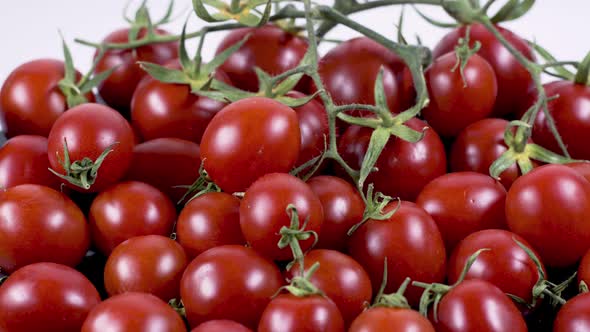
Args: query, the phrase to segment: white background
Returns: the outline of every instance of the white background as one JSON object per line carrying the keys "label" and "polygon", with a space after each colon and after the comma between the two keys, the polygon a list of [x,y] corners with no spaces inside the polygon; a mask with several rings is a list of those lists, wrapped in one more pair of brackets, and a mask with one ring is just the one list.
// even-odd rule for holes
{"label": "white background", "polygon": [[[58,28],[63,32],[72,50],[76,67],[84,71],[89,67],[93,50],[85,46],[75,44],[72,39],[79,37],[98,42],[112,30],[125,26],[121,13],[126,1],[120,0],[0,0],[0,84],[12,70],[20,64],[33,59],[47,57],[62,59],[62,53],[58,32]],[[590,0],[538,0],[532,10],[522,19],[504,24],[523,37],[536,40],[561,60],[581,60],[590,49],[590,20],[587,16],[590,12]],[[394,25],[398,21],[399,6],[382,8],[354,15],[355,20],[393,38],[396,33]],[[418,33],[426,45],[434,46],[447,30],[433,27],[420,19],[411,8],[407,6],[405,20],[405,36],[413,41]],[[166,27],[170,31],[178,33],[191,5],[190,0],[176,0],[177,13],[184,9],[184,14],[175,22]],[[147,3],[154,18],[162,14],[167,6],[167,0],[152,0]],[[204,51],[207,58],[213,55],[216,46],[223,33],[210,35]],[[328,36],[335,38],[344,39],[352,37],[355,33],[345,28],[338,28]],[[436,18],[445,19],[446,15],[440,8],[424,7],[425,12]],[[191,20],[191,28],[197,28],[203,24],[196,17]],[[332,0],[316,0],[324,4],[331,4]],[[507,0],[497,0],[499,4]]]}

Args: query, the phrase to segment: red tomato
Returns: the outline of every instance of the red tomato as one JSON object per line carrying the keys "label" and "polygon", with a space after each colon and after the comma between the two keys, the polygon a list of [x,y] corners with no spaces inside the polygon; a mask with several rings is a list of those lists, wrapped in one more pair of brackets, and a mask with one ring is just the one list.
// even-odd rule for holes
{"label": "red tomato", "polygon": [[75,267],[83,259],[90,245],[89,231],[84,215],[76,205],[65,195],[50,188],[38,185],[25,184],[0,191],[0,269],[5,273],[9,274],[26,265],[38,262],[53,262]]}
{"label": "red tomato", "polygon": [[[281,173],[274,173],[263,176],[251,185],[240,204],[240,225],[246,241],[259,253],[273,260],[283,261],[293,259],[290,247],[280,249],[277,244],[281,238],[280,231],[283,226],[289,227],[291,223],[290,218],[286,211],[289,204],[293,204],[297,210],[300,223],[300,227],[307,221],[306,231],[313,231],[320,235],[321,225],[323,221],[323,209],[320,201],[307,184],[292,175]],[[315,238],[311,235],[310,239],[298,242],[304,252],[312,246]]]}
{"label": "red tomato", "polygon": [[579,264],[577,272],[577,276],[578,284],[582,282],[583,281],[589,288],[590,286],[590,249],[583,257]]}
{"label": "red tomato", "polygon": [[189,257],[193,258],[205,251],[217,246],[235,244],[244,244],[246,243],[240,227],[239,214],[240,200],[234,196],[226,193],[211,192],[203,195],[192,200],[184,207],[179,216],[176,228],[177,239],[184,249]]}
{"label": "red tomato", "polygon": [[587,162],[583,161],[581,162],[576,162],[565,164],[567,166],[575,170],[587,180],[590,181],[590,162]]}
{"label": "red tomato", "polygon": [[[65,66],[63,61],[50,59],[40,59],[25,63],[15,69],[7,78],[0,91],[0,114],[4,113],[8,137],[13,137],[19,135],[34,135],[47,136],[56,120],[68,109],[66,98],[57,84],[65,77]],[[91,92],[84,96],[90,102],[94,102],[95,98]],[[76,72],[77,78],[81,77],[80,73]]]}
{"label": "red tomato", "polygon": [[[319,155],[324,151],[324,146],[327,145],[329,134],[328,120],[326,111],[323,104],[314,99],[304,105],[293,109],[297,114],[301,135],[301,143],[299,157],[296,165],[301,165]],[[291,91],[286,96],[293,98],[304,98],[305,94],[295,91]]]}
{"label": "red tomato", "polygon": [[[384,293],[394,293],[407,277],[416,280],[428,282],[444,282],[446,271],[446,253],[442,237],[433,219],[422,209],[410,202],[402,202],[398,210],[388,220],[369,220],[354,233],[349,241],[348,250],[353,258],[363,266],[370,276],[374,293],[377,293],[383,280],[384,261],[387,257],[387,286]],[[405,294],[410,304],[417,305],[423,289],[410,286]],[[396,208],[397,203],[393,202],[386,206],[384,213],[388,212]]]}
{"label": "red tomato", "polygon": [[193,332],[252,332],[252,330],[248,328],[241,324],[228,320],[212,320],[199,325],[190,331]]}
{"label": "red tomato", "polygon": [[459,242],[470,234],[481,230],[498,228],[502,229],[506,228],[506,219],[504,214],[506,195],[506,191],[502,185],[489,176],[473,172],[458,172],[444,175],[434,180],[424,187],[417,199],[416,203],[432,216],[439,228],[445,242],[446,250],[450,253]]}
{"label": "red tomato", "polygon": [[[473,24],[470,28],[470,45],[472,48],[476,40],[481,43],[481,48],[477,54],[485,59],[493,68],[497,79],[498,91],[493,115],[498,117],[515,112],[523,108],[523,97],[533,85],[532,79],[529,73],[507,49],[481,24]],[[437,58],[449,52],[453,51],[459,39],[465,36],[465,27],[463,26],[454,30],[446,35],[437,45],[433,51],[433,57]],[[510,31],[499,26],[496,27],[502,35],[519,51],[528,59],[534,61],[533,51],[526,41],[521,38]]]}
{"label": "red tomato", "polygon": [[158,298],[150,294],[129,292],[115,296],[106,300],[95,307],[88,316],[80,332],[128,331],[147,331],[170,332],[186,332],[185,324],[180,316],[169,305]]}
{"label": "red tomato", "polygon": [[210,177],[220,188],[229,193],[244,191],[257,179],[265,174],[276,172],[288,172],[295,164],[299,155],[301,137],[297,115],[292,109],[274,100],[261,97],[252,97],[235,102],[226,107],[214,117],[205,131],[201,144],[201,153],[205,169]]}
{"label": "red tomato", "polygon": [[546,165],[538,168],[516,180],[509,191],[506,200],[506,216],[509,229],[524,238],[539,252],[541,260],[547,265],[553,267],[565,267],[575,264],[586,252],[590,247],[590,183],[574,170],[566,166],[560,165]]}
{"label": "red tomato", "polygon": [[225,319],[233,320],[253,329],[256,327],[264,309],[270,301],[272,297],[283,284],[281,273],[275,265],[261,256],[252,249],[236,245],[226,245],[213,248],[196,257],[188,266],[181,280],[181,297],[185,306],[187,318],[192,328],[208,320]]}
{"label": "red tomato", "polygon": [[144,235],[158,235],[167,236],[171,234],[176,217],[176,213],[174,205],[162,192],[147,184],[139,182],[122,182],[100,193],[92,203],[89,215],[89,221],[93,243],[107,257],[117,245],[132,237]]}
{"label": "red tomato", "polygon": [[278,75],[299,65],[307,50],[307,40],[294,34],[287,32],[275,25],[269,24],[258,28],[243,28],[234,30],[227,34],[218,47],[216,53],[218,54],[241,41],[246,35],[250,34],[249,38],[238,51],[233,54],[220,68],[227,73],[234,85],[241,89],[254,92],[258,90],[258,80],[254,68],[258,67],[271,75]]}
{"label": "red tomato", "polygon": [[348,332],[380,332],[385,331],[408,332],[435,332],[434,328],[428,320],[417,312],[410,309],[404,309],[381,307],[374,307],[365,311],[354,320]]}
{"label": "red tomato", "polygon": [[72,268],[63,265],[51,263],[35,263],[21,268],[11,275],[0,287],[0,329],[4,332],[51,331],[70,332],[79,332],[82,325],[88,314],[101,300],[99,294],[91,282],[80,273]]}
{"label": "red tomato", "polygon": [[585,331],[590,324],[590,293],[582,293],[569,300],[558,312],[553,325],[553,332],[580,332]]}

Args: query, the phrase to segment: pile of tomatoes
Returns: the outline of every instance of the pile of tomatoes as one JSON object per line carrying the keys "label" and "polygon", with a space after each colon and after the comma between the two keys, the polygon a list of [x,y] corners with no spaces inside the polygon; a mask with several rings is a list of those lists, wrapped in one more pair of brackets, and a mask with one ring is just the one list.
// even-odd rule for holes
{"label": "pile of tomatoes", "polygon": [[[244,96],[232,102],[196,91],[198,67],[207,65],[186,59],[184,48],[175,41],[149,43],[136,48],[112,48],[96,54],[94,72],[95,80],[72,69],[70,60],[39,59],[20,65],[5,81],[0,92],[0,111],[6,122],[6,141],[0,149],[0,273],[0,332],[60,331],[259,332],[479,331],[590,331],[590,318],[590,252],[590,164],[589,131],[590,87],[577,81],[559,80],[546,85],[550,111],[571,155],[571,164],[533,163],[534,170],[524,175],[515,163],[493,179],[489,167],[510,148],[510,121],[523,115],[535,101],[536,89],[528,70],[481,24],[451,30],[433,49],[433,62],[424,68],[430,102],[420,115],[404,124],[424,135],[415,143],[391,135],[367,179],[359,189],[339,160],[354,170],[361,169],[373,137],[373,129],[339,120],[331,125],[322,98],[306,98],[319,90],[307,75],[277,99],[262,95],[259,69],[273,77],[298,66],[308,51],[308,39],[272,22],[262,27],[245,27],[227,32],[216,53],[220,54],[241,42],[209,76]],[[334,104],[376,104],[375,81],[382,74],[385,103],[393,115],[410,108],[416,96],[409,68],[395,53],[366,36],[338,43],[318,61],[318,73]],[[541,111],[530,140],[557,154],[561,151]],[[171,36],[166,30],[142,28],[116,30],[102,43],[126,43],[152,34]],[[497,26],[502,35],[529,60],[536,59],[530,44],[510,31]],[[145,67],[171,74],[163,81],[146,74]],[[306,99],[306,103],[292,107],[281,101]],[[348,113],[360,117],[371,116],[365,110]],[[336,131],[337,143],[329,141],[331,129]],[[338,156],[326,147],[336,143]]]}

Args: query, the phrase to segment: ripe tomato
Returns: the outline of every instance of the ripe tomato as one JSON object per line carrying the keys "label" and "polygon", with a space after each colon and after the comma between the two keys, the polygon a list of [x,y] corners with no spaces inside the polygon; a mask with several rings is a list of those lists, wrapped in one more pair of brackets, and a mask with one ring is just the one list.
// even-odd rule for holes
{"label": "ripe tomato", "polygon": [[[470,45],[472,48],[476,40],[481,43],[481,48],[477,54],[482,57],[491,65],[494,70],[497,81],[498,91],[493,115],[499,117],[515,112],[523,108],[523,97],[533,85],[532,79],[529,73],[507,49],[481,24],[474,24],[470,26]],[[449,52],[453,51],[459,39],[464,37],[466,28],[463,26],[452,31],[442,38],[433,51],[433,57],[437,58]],[[502,35],[519,51],[528,59],[534,61],[533,51],[526,41],[508,30],[497,25],[496,27]]]}
{"label": "ripe tomato", "polygon": [[252,332],[252,330],[239,323],[229,320],[213,320],[201,324],[190,331],[193,332]]}
{"label": "ripe tomato", "polygon": [[[370,174],[366,183],[374,183],[376,190],[393,197],[399,197],[404,200],[414,201],[424,186],[432,180],[446,173],[446,158],[444,146],[436,132],[432,129],[428,129],[423,139],[416,143],[407,142],[395,137],[391,137],[375,165],[379,170]],[[365,154],[367,150],[372,132],[371,128],[355,126],[350,126],[340,139],[338,148],[344,159],[353,168],[360,169]],[[411,129],[420,130],[427,126],[425,122],[418,119],[412,119],[406,123]]]}
{"label": "ripe tomato", "polygon": [[385,331],[408,332],[435,332],[434,328],[430,322],[426,318],[415,311],[410,309],[404,309],[381,307],[375,307],[367,310],[360,314],[353,322],[348,332],[380,332]]}
{"label": "ripe tomato", "polygon": [[577,272],[577,276],[578,284],[579,284],[583,281],[586,285],[590,287],[590,249],[583,257],[579,264]]}
{"label": "ripe tomato", "polygon": [[251,34],[249,38],[238,51],[233,54],[220,68],[227,73],[234,85],[240,89],[254,92],[258,90],[258,80],[254,68],[258,67],[271,75],[277,75],[296,67],[304,57],[308,47],[307,40],[303,38],[285,31],[276,25],[268,24],[258,28],[243,28],[234,30],[227,34],[218,47],[216,53],[218,54],[241,41],[246,35]]}
{"label": "ripe tomato", "polygon": [[88,316],[80,332],[128,331],[147,331],[170,332],[186,332],[185,324],[180,316],[169,305],[151,294],[130,292],[117,295],[106,300],[95,307]]}
{"label": "ripe tomato", "polygon": [[98,195],[92,203],[89,215],[89,221],[93,243],[104,255],[108,256],[117,245],[132,237],[144,235],[156,235],[169,236],[176,220],[176,211],[174,205],[162,192],[147,184],[139,182],[123,182],[109,188]]}
{"label": "ripe tomato", "polygon": [[89,247],[90,243],[89,231],[84,215],[76,205],[65,195],[50,188],[38,185],[26,184],[0,191],[0,268],[2,272],[10,274],[22,266],[38,262],[54,262],[70,266],[74,266],[81,261]]}
{"label": "ripe tomato", "polygon": [[[149,62],[162,65],[178,57],[178,42],[150,44],[133,49],[114,49],[108,50],[97,64],[95,73],[101,73],[114,67],[118,67],[111,75],[98,86],[98,91],[102,99],[110,106],[126,115],[129,111],[133,94],[141,79],[147,75],[136,62],[140,61]],[[103,43],[128,43],[129,29],[119,29],[109,34],[103,41]],[[146,34],[146,29],[141,29],[136,39],[142,39]],[[155,29],[156,35],[169,35],[166,31],[159,29]]]}
{"label": "ripe tomato", "polygon": [[553,325],[553,332],[572,332],[585,331],[590,324],[590,293],[582,293],[569,300],[558,312]]}
{"label": "ripe tomato", "polygon": [[[291,223],[290,218],[286,210],[289,204],[293,204],[297,210],[301,228],[306,222],[305,231],[313,231],[320,235],[321,225],[323,221],[323,208],[319,199],[305,183],[292,175],[281,173],[272,173],[262,177],[252,184],[245,194],[240,206],[240,225],[246,241],[259,253],[273,260],[283,261],[293,259],[292,251],[289,247],[281,249],[277,245],[281,237],[279,233],[282,227],[289,227]],[[312,246],[315,240],[312,235],[309,239],[298,242],[304,252]]]}
{"label": "ripe tomato", "polygon": [[211,192],[203,195],[192,200],[184,207],[179,216],[176,228],[177,239],[184,249],[189,257],[193,258],[207,250],[221,245],[242,244],[246,243],[240,227],[239,211],[240,205],[240,200],[234,196],[226,193]]}
{"label": "ripe tomato", "polygon": [[[3,113],[6,121],[7,137],[13,137],[19,135],[34,135],[47,136],[56,120],[68,109],[67,101],[57,83],[65,77],[65,66],[63,61],[50,59],[40,59],[25,63],[15,69],[7,78],[0,91],[0,114]],[[91,92],[84,96],[90,102],[94,102],[95,98]],[[81,77],[80,73],[76,71],[77,77]]]}
{"label": "ripe tomato", "polygon": [[206,321],[220,319],[227,319],[235,321],[253,329],[256,327],[264,309],[270,301],[272,297],[283,284],[281,273],[275,265],[258,254],[253,249],[236,245],[226,245],[213,248],[196,257],[187,267],[181,281],[181,297],[185,306],[187,318],[191,326],[194,327]]}
{"label": "ripe tomato", "polygon": [[[314,99],[304,105],[294,108],[298,118],[301,136],[301,141],[299,157],[296,165],[301,165],[319,155],[323,152],[329,136],[329,131],[327,115],[326,111],[322,103]],[[293,98],[304,98],[305,94],[295,91],[290,91],[286,96]]]}
{"label": "ripe tomato", "polygon": [[[446,253],[442,237],[433,219],[422,209],[412,203],[403,201],[397,211],[388,220],[369,220],[354,233],[349,241],[348,250],[353,258],[363,266],[370,276],[374,294],[377,293],[383,280],[384,261],[387,257],[387,286],[384,293],[394,293],[407,277],[416,280],[428,282],[444,282],[446,271]],[[410,286],[405,294],[411,305],[417,305],[423,289]],[[397,207],[397,203],[393,202],[386,206],[384,213],[391,211]]]}
{"label": "ripe tomato", "polygon": [[590,181],[590,162],[583,161],[581,162],[576,162],[565,164],[567,166],[575,170],[587,180]]}
{"label": "ripe tomato", "polygon": [[433,217],[444,239],[446,250],[450,253],[459,242],[470,234],[480,230],[497,228],[502,229],[506,228],[506,219],[504,214],[506,195],[506,191],[502,185],[489,176],[473,172],[459,172],[443,175],[426,185],[415,202]]}
{"label": "ripe tomato", "polygon": [[298,297],[291,294],[281,294],[273,299],[268,305],[263,313],[258,326],[258,332],[287,332],[310,331],[335,332],[344,332],[345,328],[343,318],[337,307],[332,300],[319,295],[315,295],[303,297]]}
{"label": "ripe tomato", "polygon": [[301,137],[297,115],[292,109],[274,100],[261,97],[252,97],[235,102],[226,107],[214,117],[205,131],[201,144],[201,153],[205,169],[210,177],[220,188],[229,193],[244,191],[257,179],[265,174],[276,172],[288,172],[295,164],[299,155]]}
{"label": "ripe tomato", "polygon": [[46,331],[79,332],[82,325],[88,314],[101,300],[98,292],[88,279],[79,272],[67,266],[51,263],[34,263],[21,268],[11,275],[0,287],[0,329],[4,332]]}
{"label": "ripe tomato", "polygon": [[574,170],[566,166],[560,165],[546,165],[537,168],[516,180],[509,191],[506,200],[506,216],[509,229],[524,238],[539,252],[541,260],[547,265],[553,267],[566,267],[576,263],[586,252],[590,247],[590,183]]}

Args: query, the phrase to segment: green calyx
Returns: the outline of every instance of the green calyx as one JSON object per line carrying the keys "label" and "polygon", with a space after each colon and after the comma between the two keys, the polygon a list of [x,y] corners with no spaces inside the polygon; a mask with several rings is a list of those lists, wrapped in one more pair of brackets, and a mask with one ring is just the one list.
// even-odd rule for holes
{"label": "green calyx", "polygon": [[155,34],[155,29],[159,26],[169,23],[173,21],[172,15],[174,10],[174,0],[171,0],[163,17],[159,20],[155,22],[152,21],[147,4],[147,0],[143,0],[139,7],[136,11],[133,19],[129,18],[126,13],[131,1],[128,2],[123,13],[123,17],[130,25],[128,36],[128,41],[130,42],[137,41],[139,34],[142,29],[146,29],[148,37],[153,37]]}
{"label": "green calyx", "polygon": [[[480,21],[482,17],[487,17],[489,8],[496,0],[489,0],[482,6],[479,0],[441,0],[441,5],[446,12],[458,22],[465,25]],[[505,4],[491,17],[490,21],[495,24],[502,22],[510,21],[519,18],[525,14],[531,9],[535,2],[535,0],[510,0]],[[428,19],[430,21],[434,24],[438,22]]]}
{"label": "green calyx", "polygon": [[481,47],[481,43],[479,41],[475,41],[473,49],[469,46],[470,42],[470,31],[471,27],[467,26],[465,30],[465,35],[463,38],[459,38],[458,44],[455,48],[455,50],[457,61],[452,71],[454,72],[459,67],[461,77],[463,81],[465,87],[467,87],[467,83],[464,72],[467,65],[470,57],[477,53]]}
{"label": "green calyx", "polygon": [[577,72],[574,78],[574,82],[577,84],[583,85],[585,86],[589,85],[590,63],[590,52],[589,52],[578,66]]}
{"label": "green calyx", "polygon": [[279,291],[283,289],[287,290],[291,294],[298,297],[304,297],[316,295],[325,296],[325,294],[310,281],[312,276],[320,267],[320,263],[316,262],[311,266],[309,270],[305,271],[302,264],[300,267],[300,275],[293,278],[289,285],[282,287]]}
{"label": "green calyx", "polygon": [[[243,25],[253,27],[261,26],[267,23],[270,17],[272,6],[272,0],[233,0],[228,4],[220,0],[193,0],[193,8],[198,17],[209,23],[223,22],[230,20],[234,20]],[[207,8],[209,6],[217,9],[217,12],[211,14]],[[265,6],[261,14],[258,7]]]}
{"label": "green calyx", "polygon": [[214,192],[221,192],[221,190],[210,178],[204,168],[205,159],[201,163],[199,170],[199,176],[192,185],[186,186],[178,186],[178,188],[186,188],[187,190],[185,193],[177,203],[179,205],[186,201],[185,205],[194,199],[203,195],[207,193]]}
{"label": "green calyx", "polygon": [[397,199],[398,203],[396,207],[387,213],[384,213],[384,208],[395,199],[380,192],[374,193],[374,184],[368,184],[367,194],[362,196],[365,203],[365,210],[363,214],[363,219],[348,230],[347,235],[350,236],[369,220],[387,220],[393,216],[401,206],[401,200]]}
{"label": "green calyx", "polygon": [[281,237],[277,245],[281,250],[287,247],[291,248],[293,259],[287,266],[287,270],[290,270],[295,263],[299,264],[300,268],[303,268],[303,260],[304,254],[298,241],[305,241],[312,237],[314,238],[314,244],[310,247],[314,247],[317,244],[318,238],[317,232],[304,230],[306,229],[309,218],[306,219],[300,227],[300,222],[296,207],[292,204],[289,204],[286,209],[286,213],[291,218],[290,226],[284,226],[280,229],[279,234]]}
{"label": "green calyx", "polygon": [[186,318],[186,312],[185,307],[181,299],[173,298],[175,299],[171,299],[168,303],[168,305],[174,309],[181,317]]}
{"label": "green calyx", "polygon": [[411,280],[408,276],[395,293],[389,294],[383,294],[386,287],[388,278],[387,257],[384,260],[384,269],[382,282],[379,290],[371,307],[384,307],[388,308],[409,309],[411,308],[404,294],[407,288],[411,284]]}

